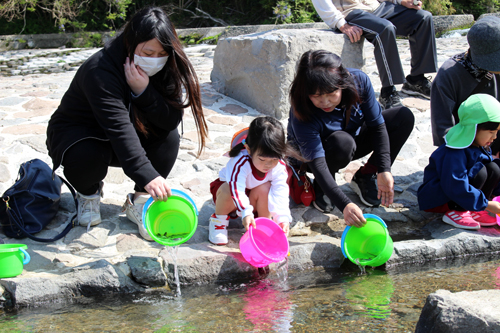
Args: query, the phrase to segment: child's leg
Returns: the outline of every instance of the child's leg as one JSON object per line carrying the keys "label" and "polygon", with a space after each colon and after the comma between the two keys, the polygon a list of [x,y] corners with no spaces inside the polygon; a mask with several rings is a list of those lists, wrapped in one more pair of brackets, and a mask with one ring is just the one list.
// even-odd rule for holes
{"label": "child's leg", "polygon": [[271,182],[267,182],[254,188],[250,192],[249,197],[250,203],[254,208],[257,212],[259,217],[264,217],[271,218],[271,213],[269,212],[268,201],[269,192],[271,187]]}
{"label": "child's leg", "polygon": [[215,214],[218,215],[227,215],[237,209],[232,199],[229,186],[227,182],[224,182],[217,191],[216,197],[216,201]]}
{"label": "child's leg", "polygon": [[[499,165],[495,162],[490,162],[485,165],[474,177],[469,180],[470,184],[476,188],[481,190],[489,201],[493,196],[493,192],[497,185],[500,179],[500,169]],[[481,226],[492,226],[497,225],[496,218],[495,216],[491,216],[487,211],[483,210],[484,211],[471,211],[471,216],[475,221],[479,222]]]}
{"label": "child's leg", "polygon": [[492,200],[492,192],[497,186],[500,180],[500,168],[496,161],[486,164],[474,177],[469,180],[470,184],[474,187],[482,191],[488,200]]}
{"label": "child's leg", "polygon": [[216,245],[226,245],[228,242],[228,236],[227,227],[229,223],[229,219],[228,214],[236,209],[231,197],[229,186],[226,182],[222,182],[218,180],[211,183],[211,191],[216,205],[215,212],[210,218],[209,227],[209,241]]}

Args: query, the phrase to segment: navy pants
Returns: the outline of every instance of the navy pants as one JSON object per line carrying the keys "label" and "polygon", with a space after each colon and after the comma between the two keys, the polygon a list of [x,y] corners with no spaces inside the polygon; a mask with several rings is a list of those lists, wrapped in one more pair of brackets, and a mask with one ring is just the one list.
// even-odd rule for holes
{"label": "navy pants", "polygon": [[[500,162],[497,158],[495,160],[485,165],[473,178],[469,179],[469,184],[477,189],[481,190],[484,194],[487,199],[491,200],[493,196],[493,192],[496,188],[499,183],[500,179]],[[467,211],[464,209],[453,201],[451,201],[447,204],[450,210],[463,211]]]}
{"label": "navy pants", "polygon": [[[351,161],[356,160],[374,151],[374,147],[370,135],[368,127],[365,124],[361,127],[359,135],[355,137],[344,131],[335,131],[327,138],[324,144],[325,154],[325,158],[330,172],[333,176],[339,169],[346,167]],[[412,131],[414,126],[414,116],[410,109],[406,107],[397,107],[382,111],[382,115],[384,119],[389,139],[391,166],[393,163]],[[373,165],[378,165],[376,161],[377,156],[373,153],[367,162]]]}

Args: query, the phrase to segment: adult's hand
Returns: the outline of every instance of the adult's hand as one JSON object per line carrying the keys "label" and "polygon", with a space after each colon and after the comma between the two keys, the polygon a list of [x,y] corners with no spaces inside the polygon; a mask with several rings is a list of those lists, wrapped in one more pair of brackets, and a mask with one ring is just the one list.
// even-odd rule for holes
{"label": "adult's hand", "polygon": [[394,180],[392,174],[389,172],[382,172],[377,174],[378,196],[379,200],[380,198],[382,206],[388,206],[393,203],[394,195]]}
{"label": "adult's hand", "polygon": [[161,200],[165,200],[170,196],[172,195],[171,190],[167,183],[166,179],[160,176],[158,176],[147,184],[144,189],[154,198],[152,199]]}
{"label": "adult's hand", "polygon": [[[414,2],[414,0],[402,0],[401,3],[401,5],[405,6],[405,7],[418,10],[422,9],[422,2],[420,1]],[[417,3],[417,5],[413,4],[416,3]]]}
{"label": "adult's hand", "polygon": [[124,64],[124,69],[127,83],[135,95],[140,95],[147,87],[149,83],[149,76],[139,67],[135,65],[133,61],[131,61],[128,56]]}
{"label": "adult's hand", "polygon": [[345,23],[339,30],[343,33],[348,36],[352,44],[353,43],[359,41],[363,32],[362,29],[356,26],[349,25],[348,23]]}
{"label": "adult's hand", "polygon": [[347,204],[343,211],[345,224],[349,226],[361,227],[366,224],[366,220],[363,215],[363,213],[359,207],[355,204],[354,203],[350,203],[348,204]]}

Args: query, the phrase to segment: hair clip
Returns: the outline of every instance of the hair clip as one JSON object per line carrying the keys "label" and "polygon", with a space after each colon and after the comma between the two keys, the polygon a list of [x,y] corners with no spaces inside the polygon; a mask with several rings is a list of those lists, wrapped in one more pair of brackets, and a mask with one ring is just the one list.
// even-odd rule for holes
{"label": "hair clip", "polygon": [[241,143],[244,145],[246,144],[246,139],[243,139]]}

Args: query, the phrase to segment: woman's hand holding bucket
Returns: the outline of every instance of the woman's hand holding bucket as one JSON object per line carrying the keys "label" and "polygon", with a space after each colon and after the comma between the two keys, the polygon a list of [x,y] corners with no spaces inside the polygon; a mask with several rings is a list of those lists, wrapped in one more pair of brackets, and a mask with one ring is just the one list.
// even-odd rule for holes
{"label": "woman's hand holding bucket", "polygon": [[366,220],[361,210],[357,205],[353,203],[349,203],[344,209],[344,212],[343,210],[345,224],[348,226],[362,227],[366,224]]}
{"label": "woman's hand holding bucket", "polygon": [[171,189],[170,188],[167,183],[166,179],[160,176],[158,176],[147,184],[144,188],[155,200],[165,200],[172,195]]}
{"label": "woman's hand holding bucket", "polygon": [[156,200],[152,197],[144,204],[143,213],[142,212],[144,226],[147,231],[153,240],[160,244],[167,246],[176,246],[182,244],[191,238],[197,229],[198,223],[198,210],[195,203],[189,195],[179,190],[173,189],[168,200]]}

